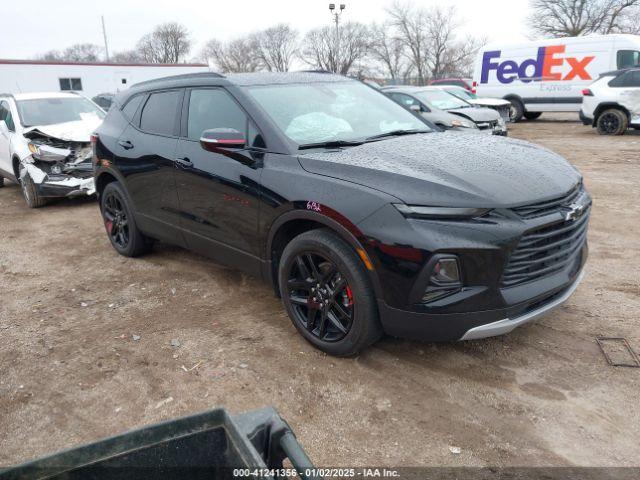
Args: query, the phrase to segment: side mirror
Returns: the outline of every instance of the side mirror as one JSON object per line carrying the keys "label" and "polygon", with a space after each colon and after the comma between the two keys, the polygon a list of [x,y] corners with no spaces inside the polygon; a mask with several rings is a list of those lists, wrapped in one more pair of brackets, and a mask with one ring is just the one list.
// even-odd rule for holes
{"label": "side mirror", "polygon": [[200,142],[202,148],[207,151],[216,152],[222,149],[227,148],[240,149],[245,147],[246,141],[242,133],[232,128],[217,128],[205,130],[201,135]]}
{"label": "side mirror", "polygon": [[8,128],[5,121],[4,120],[0,120],[0,134],[2,134],[5,136],[7,136],[9,132]]}

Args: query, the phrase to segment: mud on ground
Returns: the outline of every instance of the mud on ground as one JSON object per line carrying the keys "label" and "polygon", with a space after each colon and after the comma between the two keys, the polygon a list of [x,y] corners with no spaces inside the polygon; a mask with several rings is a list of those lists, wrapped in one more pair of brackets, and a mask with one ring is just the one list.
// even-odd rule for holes
{"label": "mud on ground", "polygon": [[[640,369],[608,367],[594,340],[597,335],[626,337],[640,353],[640,134],[604,138],[573,120],[574,116],[544,115],[540,120],[513,125],[512,136],[540,143],[565,156],[582,171],[595,203],[589,237],[590,253],[585,280],[565,306],[543,319],[501,338],[461,343],[431,344],[387,338],[355,359],[335,359],[315,351],[297,334],[269,287],[240,273],[222,268],[199,256],[161,244],[150,255],[136,260],[119,257],[108,243],[95,201],[69,199],[39,210],[27,210],[15,184],[0,190],[0,463],[5,466],[137,427],[222,405],[235,413],[272,405],[287,419],[314,462],[320,466],[477,465],[637,465],[640,457]],[[462,448],[459,454],[450,453],[450,445]],[[180,341],[180,347],[170,346],[172,338]]]}

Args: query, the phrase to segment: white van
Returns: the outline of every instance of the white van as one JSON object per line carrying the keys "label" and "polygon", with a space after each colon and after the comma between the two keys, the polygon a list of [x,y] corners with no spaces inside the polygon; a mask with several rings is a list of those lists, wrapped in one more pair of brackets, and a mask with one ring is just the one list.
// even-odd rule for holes
{"label": "white van", "polygon": [[479,96],[509,99],[512,105],[511,112],[512,121],[538,118],[542,112],[577,112],[581,109],[582,98],[581,91],[599,77],[601,73],[640,65],[640,35],[608,35],[558,38],[507,45],[501,44],[490,44],[480,50],[474,68],[473,85]]}

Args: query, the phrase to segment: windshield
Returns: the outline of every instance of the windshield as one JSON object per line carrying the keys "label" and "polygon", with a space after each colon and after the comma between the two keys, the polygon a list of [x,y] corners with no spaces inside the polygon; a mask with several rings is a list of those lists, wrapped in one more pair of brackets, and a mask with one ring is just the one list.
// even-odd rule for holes
{"label": "windshield", "polygon": [[439,109],[444,110],[463,108],[468,108],[470,104],[454,95],[442,90],[423,90],[414,93],[414,95],[421,100],[425,101],[430,104]]}
{"label": "windshield", "polygon": [[463,100],[469,100],[476,99],[477,95],[462,88],[454,88],[448,89],[447,87],[446,92],[450,93]]}
{"label": "windshield", "polygon": [[49,125],[96,118],[101,119],[105,118],[105,113],[98,107],[83,97],[68,98],[48,98],[17,101],[17,106],[22,123],[24,127]]}
{"label": "windshield", "polygon": [[247,87],[248,91],[289,139],[301,145],[337,141],[361,141],[370,137],[398,130],[430,130],[428,126],[411,113],[382,94],[367,86],[355,81],[335,82],[276,85]]}

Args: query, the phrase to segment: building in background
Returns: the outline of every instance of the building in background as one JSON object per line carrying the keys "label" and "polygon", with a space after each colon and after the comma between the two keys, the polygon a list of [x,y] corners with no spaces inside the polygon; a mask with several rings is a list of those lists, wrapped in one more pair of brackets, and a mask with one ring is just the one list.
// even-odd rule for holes
{"label": "building in background", "polygon": [[102,63],[56,62],[25,60],[0,60],[0,93],[17,93],[63,91],[75,91],[90,98],[103,93],[117,93],[138,82],[174,75],[209,71],[208,64],[134,64]]}

